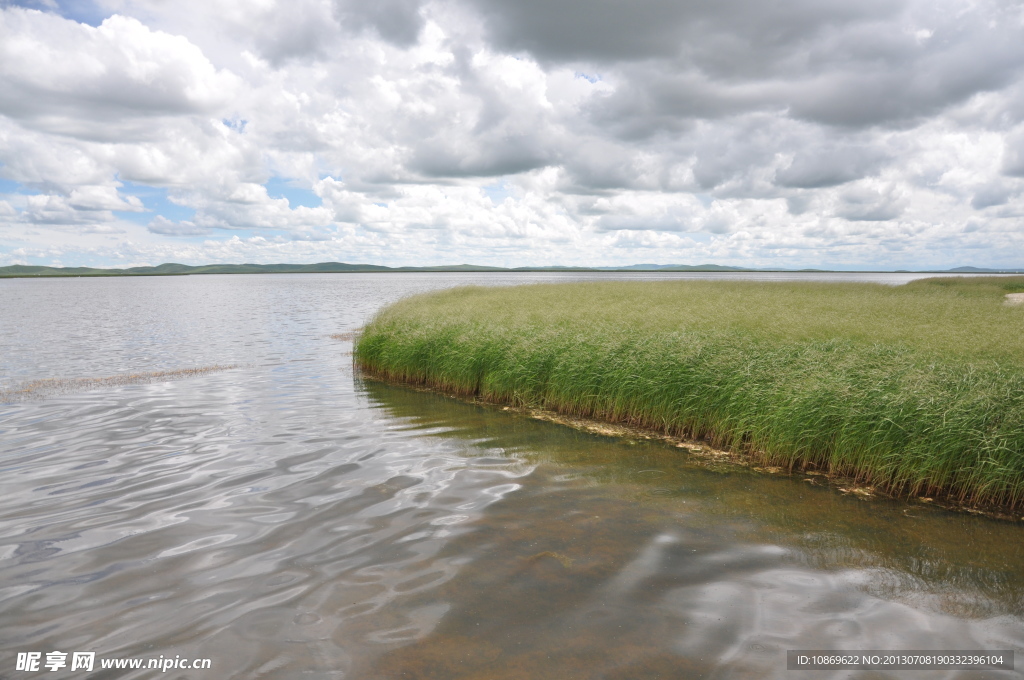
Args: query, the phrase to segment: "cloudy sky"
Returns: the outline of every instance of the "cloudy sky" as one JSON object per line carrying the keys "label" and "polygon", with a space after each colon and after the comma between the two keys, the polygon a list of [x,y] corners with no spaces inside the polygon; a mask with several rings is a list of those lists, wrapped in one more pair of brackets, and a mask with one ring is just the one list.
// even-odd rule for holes
{"label": "cloudy sky", "polygon": [[1024,267],[1024,5],[1014,0],[111,0],[0,0],[0,264],[123,266],[169,262],[364,262],[384,264],[605,265],[667,263],[840,268]]}

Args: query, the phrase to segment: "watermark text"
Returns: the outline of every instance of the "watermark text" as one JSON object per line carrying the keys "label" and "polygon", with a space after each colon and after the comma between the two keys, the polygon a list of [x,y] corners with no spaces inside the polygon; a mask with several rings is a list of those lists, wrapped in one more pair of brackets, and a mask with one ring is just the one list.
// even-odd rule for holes
{"label": "watermark text", "polygon": [[26,672],[55,671],[63,670],[92,672],[97,669],[153,669],[165,672],[172,670],[207,670],[212,668],[212,660],[208,658],[182,658],[179,654],[172,658],[163,656],[144,658],[97,658],[96,652],[64,652],[56,650],[49,652],[18,652],[14,670]]}

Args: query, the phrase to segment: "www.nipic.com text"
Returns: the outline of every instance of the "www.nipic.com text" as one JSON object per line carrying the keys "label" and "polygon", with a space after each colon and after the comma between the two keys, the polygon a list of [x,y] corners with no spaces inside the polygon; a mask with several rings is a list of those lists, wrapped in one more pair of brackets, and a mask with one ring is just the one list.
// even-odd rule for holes
{"label": "www.nipic.com text", "polygon": [[55,651],[47,653],[33,652],[18,652],[15,671],[34,672],[43,670],[56,671],[66,668],[72,671],[80,670],[88,672],[94,670],[98,665],[98,669],[155,669],[163,671],[185,669],[192,670],[201,670],[212,669],[212,659],[184,659],[179,656],[172,658],[161,656],[157,658],[102,658],[97,661],[95,652],[66,652]]}

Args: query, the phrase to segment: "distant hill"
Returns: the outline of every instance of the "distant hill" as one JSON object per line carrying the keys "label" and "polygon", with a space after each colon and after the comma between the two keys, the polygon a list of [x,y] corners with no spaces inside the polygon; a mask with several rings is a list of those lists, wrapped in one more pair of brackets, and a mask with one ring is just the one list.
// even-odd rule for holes
{"label": "distant hill", "polygon": [[18,265],[0,267],[0,277],[123,276],[144,276],[214,274],[295,273],[391,272],[513,272],[536,271],[636,271],[640,270],[665,271],[743,271],[739,268],[710,265],[691,266],[683,265],[635,265],[627,267],[602,267],[596,268],[555,266],[506,268],[466,264],[420,267],[390,267],[378,265],[327,262],[314,264],[221,264],[194,266],[172,263],[167,263],[155,266],[115,269],[80,267],[64,268]]}
{"label": "distant hill", "polygon": [[968,266],[964,266],[948,270],[946,271],[953,273],[1024,273],[1024,269],[996,269],[980,268]]}
{"label": "distant hill", "polygon": [[193,266],[174,263],[167,263],[156,266],[136,267],[121,269],[107,269],[82,267],[64,268],[16,265],[0,268],[0,277],[23,277],[40,276],[44,277],[67,276],[149,276],[172,275],[213,274],[295,273],[369,272],[378,271],[396,271],[392,268],[376,265],[329,262],[324,263],[300,265],[288,264],[222,264]]}
{"label": "distant hill", "polygon": [[619,272],[642,271],[754,271],[746,268],[733,267],[710,264],[698,265],[680,265],[672,264],[666,265],[644,264],[613,267],[574,267],[558,266],[536,267],[519,267],[509,271],[602,271]]}
{"label": "distant hill", "polygon": [[598,267],[595,269],[606,271],[750,271],[749,269],[738,267],[725,266],[712,264],[692,265],[670,264],[666,265],[648,264],[636,264],[622,267]]}
{"label": "distant hill", "polygon": [[[210,274],[318,273],[389,272],[539,272],[619,271],[628,272],[650,271],[655,272],[723,272],[762,271],[785,271],[818,272],[827,270],[808,269],[796,270],[759,270],[711,264],[693,265],[670,264],[666,265],[648,264],[638,264],[619,267],[575,267],[555,266],[506,268],[465,264],[424,267],[390,267],[379,265],[327,262],[314,264],[218,264],[194,266],[172,263],[150,266],[115,269],[80,267],[63,268],[42,266],[18,265],[0,267],[0,278],[51,277],[155,276]],[[1024,273],[1024,269],[997,270],[972,267],[959,267],[954,269],[939,271],[930,271],[926,273]]]}

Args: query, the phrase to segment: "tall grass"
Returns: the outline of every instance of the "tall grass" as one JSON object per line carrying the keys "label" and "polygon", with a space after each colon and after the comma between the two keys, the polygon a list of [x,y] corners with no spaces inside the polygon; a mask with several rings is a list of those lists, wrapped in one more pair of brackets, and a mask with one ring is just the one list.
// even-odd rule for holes
{"label": "tall grass", "polygon": [[356,346],[356,362],[369,374],[491,400],[653,428],[669,434],[699,438],[751,454],[769,464],[818,468],[907,494],[947,494],[963,502],[1019,506],[1024,498],[1024,308],[1004,305],[1004,293],[1024,291],[1024,277],[972,279],[929,279],[897,287],[867,284],[718,282],[710,281],[578,283],[499,288],[468,287],[410,297],[382,311],[369,323]]}

